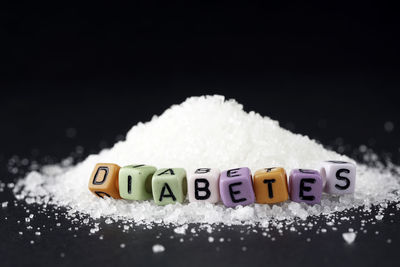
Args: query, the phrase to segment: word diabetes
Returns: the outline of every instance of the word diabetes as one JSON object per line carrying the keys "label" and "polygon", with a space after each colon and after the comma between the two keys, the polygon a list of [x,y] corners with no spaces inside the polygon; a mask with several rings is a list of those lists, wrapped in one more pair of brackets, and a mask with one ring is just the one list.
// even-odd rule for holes
{"label": "word diabetes", "polygon": [[309,204],[320,204],[322,192],[338,195],[354,193],[356,173],[356,167],[353,163],[341,161],[323,161],[319,170],[301,169],[295,169],[291,171],[288,184],[285,168],[277,167],[260,169],[252,175],[250,169],[245,167],[226,170],[221,172],[214,168],[199,168],[187,176],[186,171],[182,168],[167,168],[157,169],[153,166],[143,165],[129,165],[121,168],[117,164],[107,163],[97,163],[89,180],[89,190],[99,197],[111,197],[116,199],[139,200],[146,200],[153,199],[157,205],[165,205],[178,202],[183,203],[187,195],[190,202],[205,202],[216,203],[222,201],[227,207],[242,206],[254,203],[271,204],[287,201],[289,199],[296,202],[303,202]]}

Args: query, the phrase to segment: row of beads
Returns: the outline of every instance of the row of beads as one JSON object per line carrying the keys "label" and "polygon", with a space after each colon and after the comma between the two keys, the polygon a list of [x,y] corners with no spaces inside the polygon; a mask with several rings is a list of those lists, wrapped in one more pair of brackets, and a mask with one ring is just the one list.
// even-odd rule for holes
{"label": "row of beads", "polygon": [[298,169],[292,170],[289,177],[289,186],[284,168],[277,167],[261,169],[255,172],[253,178],[249,168],[245,167],[227,170],[222,172],[214,168],[200,168],[186,176],[186,171],[182,168],[169,168],[157,169],[153,166],[143,165],[129,165],[122,168],[115,164],[108,163],[96,165],[89,182],[89,190],[97,196],[102,198],[106,196],[118,199],[137,200],[143,200],[154,199],[155,204],[164,205],[178,202],[183,203],[187,195],[190,202],[203,202],[216,203],[221,201],[228,207],[233,207],[239,205],[248,205],[254,203],[272,204],[287,201],[290,197],[292,201],[313,204],[320,203],[322,192],[339,195],[353,193],[355,188],[356,166],[352,163],[341,161],[326,161],[321,164],[320,170]]}

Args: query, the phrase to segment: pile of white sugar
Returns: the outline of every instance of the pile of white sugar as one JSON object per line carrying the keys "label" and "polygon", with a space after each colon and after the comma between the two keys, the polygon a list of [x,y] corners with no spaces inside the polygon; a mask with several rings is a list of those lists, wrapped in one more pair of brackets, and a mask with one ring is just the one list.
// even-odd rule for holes
{"label": "pile of white sugar", "polygon": [[309,216],[327,215],[329,217],[336,212],[356,207],[362,207],[367,213],[371,205],[377,205],[399,200],[400,179],[397,174],[385,169],[357,164],[357,178],[355,194],[338,197],[324,195],[321,204],[312,206],[289,201],[277,205],[255,204],[243,207],[227,208],[221,204],[188,203],[163,206],[156,206],[153,201],[135,201],[104,199],[96,198],[88,189],[88,180],[96,163],[116,163],[121,166],[132,164],[144,164],[153,165],[158,168],[169,167],[183,167],[189,172],[200,167],[215,167],[221,170],[240,167],[249,167],[253,172],[264,167],[281,166],[289,173],[292,168],[316,168],[322,160],[339,160],[354,161],[349,158],[326,149],[321,145],[303,135],[293,133],[280,127],[278,122],[254,112],[245,112],[240,104],[233,100],[226,100],[221,96],[190,97],[182,104],[172,106],[159,117],[155,116],[150,122],[137,124],[127,133],[126,140],[117,143],[110,149],[106,149],[95,155],[91,155],[75,166],[65,167],[61,164],[42,167],[40,172],[31,172],[24,178],[19,180],[14,189],[17,199],[23,199],[28,203],[51,204],[67,207],[71,213],[77,212],[90,215],[92,218],[109,217],[115,220],[128,220],[135,223],[152,223],[182,225],[189,223],[202,223],[206,224],[221,223],[228,225],[243,224],[266,226],[272,221],[289,221],[296,218],[305,219]]}

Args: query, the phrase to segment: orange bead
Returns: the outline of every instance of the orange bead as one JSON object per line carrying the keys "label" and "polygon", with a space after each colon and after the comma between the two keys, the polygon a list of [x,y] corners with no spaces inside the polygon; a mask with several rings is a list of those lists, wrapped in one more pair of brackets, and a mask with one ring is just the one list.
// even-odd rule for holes
{"label": "orange bead", "polygon": [[272,204],[286,201],[289,197],[288,190],[287,178],[286,173],[284,169],[279,167],[272,168],[267,168],[259,170],[255,172],[253,177],[254,189],[257,203],[266,204]]}
{"label": "orange bead", "polygon": [[95,167],[90,178],[89,183],[89,190],[94,194],[99,197],[103,198],[104,196],[109,197],[116,199],[120,199],[118,180],[119,172],[120,168],[117,164],[105,163],[98,163]]}

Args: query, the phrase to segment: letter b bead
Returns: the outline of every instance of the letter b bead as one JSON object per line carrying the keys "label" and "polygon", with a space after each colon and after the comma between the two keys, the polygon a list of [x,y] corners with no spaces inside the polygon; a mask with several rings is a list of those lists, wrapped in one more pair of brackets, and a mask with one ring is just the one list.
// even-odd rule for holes
{"label": "letter b bead", "polygon": [[255,198],[253,189],[252,182],[251,172],[249,168],[245,167],[243,168],[232,169],[222,172],[221,174],[219,183],[220,187],[220,193],[221,199],[225,206],[229,207],[233,207],[239,205],[248,205],[254,203]]}
{"label": "letter b bead", "polygon": [[220,198],[219,195],[219,180],[220,172],[218,169],[210,168],[200,168],[191,173],[188,177],[188,197],[190,202],[205,202],[214,203],[218,202]]}
{"label": "letter b bead", "polygon": [[326,161],[321,164],[322,165],[320,169],[321,176],[325,184],[324,190],[326,193],[339,195],[344,194],[354,193],[355,188],[356,172],[356,168],[355,164],[349,162],[339,161]]}
{"label": "letter b bead", "polygon": [[152,175],[156,172],[156,168],[152,166],[142,165],[129,165],[121,168],[119,172],[119,191],[120,195],[123,199],[134,200],[147,200],[153,198],[152,191]]}

